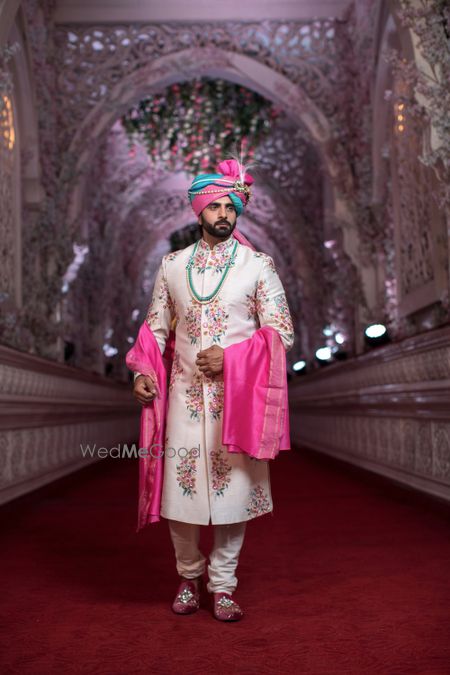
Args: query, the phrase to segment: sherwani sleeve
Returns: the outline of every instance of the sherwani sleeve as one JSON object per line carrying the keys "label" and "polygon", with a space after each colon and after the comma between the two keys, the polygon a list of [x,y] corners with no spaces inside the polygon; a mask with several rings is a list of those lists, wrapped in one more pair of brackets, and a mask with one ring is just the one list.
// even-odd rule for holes
{"label": "sherwani sleeve", "polygon": [[256,292],[256,309],[261,327],[265,325],[269,325],[276,329],[280,336],[284,347],[286,351],[292,348],[294,341],[294,332],[292,320],[284,289],[275,267],[273,260],[270,256],[265,256],[264,263],[257,283]]}
{"label": "sherwani sleeve", "polygon": [[[172,321],[175,315],[174,305],[170,295],[166,274],[165,265],[163,260],[157,273],[153,291],[151,303],[148,308],[145,320],[151,329],[160,349],[161,353],[164,353],[166,343],[170,330]],[[134,380],[141,374],[135,371]]]}

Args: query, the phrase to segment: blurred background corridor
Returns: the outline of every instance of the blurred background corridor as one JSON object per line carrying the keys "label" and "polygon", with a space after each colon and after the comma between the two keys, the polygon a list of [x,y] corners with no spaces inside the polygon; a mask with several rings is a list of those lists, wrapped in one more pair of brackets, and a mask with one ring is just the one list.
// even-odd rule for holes
{"label": "blurred background corridor", "polygon": [[[257,249],[272,256],[283,283],[294,322],[295,345],[287,354],[292,445],[298,457],[282,460],[300,473],[290,492],[300,500],[308,486],[302,471],[320,486],[315,466],[326,472],[339,465],[342,476],[329,493],[346,489],[345,470],[364,495],[364,475],[415,499],[423,499],[446,512],[450,498],[450,90],[450,8],[446,0],[254,0],[217,3],[145,0],[4,0],[0,2],[0,500],[6,514],[38,507],[41,490],[69,481],[95,475],[103,482],[113,469],[108,459],[103,476],[98,456],[81,453],[82,446],[111,448],[138,440],[140,408],[132,398],[132,378],[124,363],[149,306],[156,271],[164,254],[188,246],[200,236],[186,193],[193,176],[240,150],[254,163],[255,193],[237,225]],[[125,474],[136,483],[127,506],[133,531],[138,472]],[[418,672],[449,672],[442,663],[427,671],[425,660]],[[113,485],[120,490],[120,468],[115,468]],[[302,672],[320,672],[320,664],[312,664]],[[282,502],[282,480],[274,502]]]}
{"label": "blurred background corridor", "polygon": [[289,356],[292,442],[325,452],[447,500],[450,494],[449,199],[449,7],[440,0],[417,2],[328,0],[274,3],[229,2],[219,9],[191,3],[27,0],[1,3],[0,132],[0,382],[2,401],[0,441],[1,503],[86,465],[79,444],[106,446],[137,440],[138,418],[124,357],[135,338],[150,301],[155,273],[163,254],[191,244],[199,234],[185,193],[193,174],[208,170],[238,147],[255,163],[256,193],[238,226],[257,248],[272,256],[287,292],[297,337]]}

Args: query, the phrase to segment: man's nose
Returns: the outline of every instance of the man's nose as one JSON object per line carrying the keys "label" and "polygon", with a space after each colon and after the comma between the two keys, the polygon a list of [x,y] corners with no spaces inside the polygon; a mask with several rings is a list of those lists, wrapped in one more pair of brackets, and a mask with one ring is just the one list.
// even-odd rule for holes
{"label": "man's nose", "polygon": [[220,218],[226,218],[226,207],[225,205],[221,205],[219,208],[219,214]]}

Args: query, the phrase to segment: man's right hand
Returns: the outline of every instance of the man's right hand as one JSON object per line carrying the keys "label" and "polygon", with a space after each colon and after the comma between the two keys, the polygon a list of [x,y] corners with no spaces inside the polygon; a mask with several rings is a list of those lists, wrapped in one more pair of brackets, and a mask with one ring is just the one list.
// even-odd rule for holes
{"label": "man's right hand", "polygon": [[135,379],[133,393],[137,401],[143,405],[150,403],[159,393],[158,386],[150,376],[140,375]]}

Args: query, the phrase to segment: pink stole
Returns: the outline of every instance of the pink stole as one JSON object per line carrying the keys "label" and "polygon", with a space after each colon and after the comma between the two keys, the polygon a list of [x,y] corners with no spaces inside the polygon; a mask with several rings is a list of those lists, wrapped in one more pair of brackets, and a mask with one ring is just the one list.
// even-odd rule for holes
{"label": "pink stole", "polygon": [[169,336],[163,358],[157,342],[149,325],[144,321],[140,328],[137,339],[133,347],[126,355],[126,362],[129,369],[147,375],[151,375],[157,382],[158,396],[150,403],[142,407],[141,417],[139,446],[140,450],[139,461],[139,491],[137,532],[148,524],[159,521],[163,481],[165,429],[168,405],[167,388],[167,375],[170,371],[173,351],[173,331]]}
{"label": "pink stole", "polygon": [[230,453],[245,453],[257,459],[274,459],[280,451],[290,449],[289,421],[285,351],[281,338],[276,330],[269,326],[263,326],[254,333],[252,337],[225,348],[223,369],[224,383],[224,402],[222,436],[222,444],[227,446]]}

